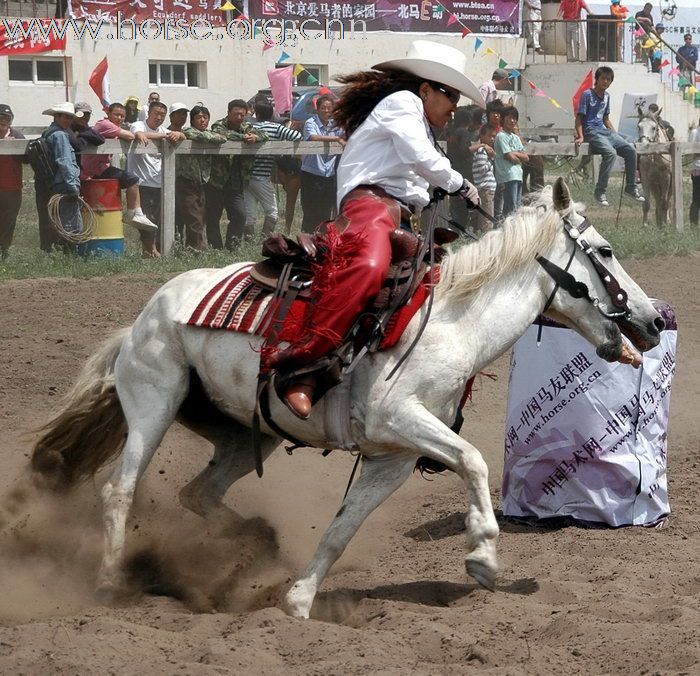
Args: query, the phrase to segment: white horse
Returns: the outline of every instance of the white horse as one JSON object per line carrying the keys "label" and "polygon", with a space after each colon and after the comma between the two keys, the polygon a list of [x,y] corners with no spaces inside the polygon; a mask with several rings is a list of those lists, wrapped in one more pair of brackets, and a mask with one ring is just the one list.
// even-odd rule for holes
{"label": "white horse", "polygon": [[[360,448],[363,458],[361,472],[323,538],[310,564],[285,597],[291,615],[307,618],[320,584],[364,520],[410,476],[420,455],[443,464],[464,479],[468,501],[466,520],[466,571],[487,588],[494,589],[497,571],[496,540],[499,530],[490,499],[487,467],[477,448],[451,430],[467,380],[507,350],[546,307],[546,314],[579,332],[595,345],[600,356],[612,362],[624,355],[621,327],[640,351],[656,346],[664,323],[645,294],[620,266],[607,241],[576,210],[566,185],[561,179],[532,206],[524,207],[479,241],[450,252],[443,261],[431,316],[418,345],[392,379],[385,379],[414,337],[422,318],[419,311],[396,348],[367,355],[350,377],[352,445]],[[218,271],[202,269],[184,273],[161,287],[132,326],[114,337],[88,361],[61,414],[48,425],[31,458],[34,471],[65,486],[86,478],[119,453],[128,429],[122,457],[101,492],[104,503],[105,548],[97,589],[108,596],[121,591],[126,522],[137,484],[168,428],[178,419],[214,443],[214,459],[180,494],[182,505],[202,515],[215,515],[229,486],[255,468],[249,429],[254,408],[261,339],[246,334],[189,327],[174,320],[184,300]],[[287,432],[323,449],[328,443],[324,433],[324,400],[317,403],[308,421],[296,419],[273,395],[271,403],[272,416]],[[263,455],[268,456],[281,442],[263,423]],[[627,311],[613,319],[612,304],[627,292]],[[616,294],[610,275],[625,290]],[[607,270],[595,269],[601,260]]]}

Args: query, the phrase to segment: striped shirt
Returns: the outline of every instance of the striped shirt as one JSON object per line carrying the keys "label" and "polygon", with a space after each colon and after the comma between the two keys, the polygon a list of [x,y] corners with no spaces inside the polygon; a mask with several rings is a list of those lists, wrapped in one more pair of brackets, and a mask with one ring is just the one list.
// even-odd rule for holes
{"label": "striped shirt", "polygon": [[493,160],[491,160],[483,148],[478,150],[474,153],[472,165],[472,172],[474,185],[480,190],[496,190],[496,181],[494,173],[494,167]]}
{"label": "striped shirt", "polygon": [[[294,130],[272,121],[267,121],[254,124],[254,129],[264,131],[271,141],[298,141],[302,140],[302,134],[298,131]],[[256,157],[251,173],[251,177],[263,179],[269,179],[271,175],[272,170],[275,160],[275,156],[269,155],[261,155]]]}

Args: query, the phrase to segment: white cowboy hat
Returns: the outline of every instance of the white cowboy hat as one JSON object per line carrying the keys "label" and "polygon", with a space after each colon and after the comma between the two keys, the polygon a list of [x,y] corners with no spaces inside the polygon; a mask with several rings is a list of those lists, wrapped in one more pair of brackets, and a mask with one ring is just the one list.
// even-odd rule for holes
{"label": "white cowboy hat", "polygon": [[410,46],[406,57],[380,63],[371,67],[376,70],[398,70],[407,72],[429,81],[433,81],[455,89],[482,107],[486,106],[484,100],[474,82],[465,74],[467,63],[465,54],[453,47],[426,40],[416,40]]}
{"label": "white cowboy hat", "polygon": [[65,114],[80,118],[84,116],[82,111],[76,111],[73,103],[69,102],[62,102],[64,103],[55,104],[51,108],[44,110],[42,114],[51,116],[59,114]]}

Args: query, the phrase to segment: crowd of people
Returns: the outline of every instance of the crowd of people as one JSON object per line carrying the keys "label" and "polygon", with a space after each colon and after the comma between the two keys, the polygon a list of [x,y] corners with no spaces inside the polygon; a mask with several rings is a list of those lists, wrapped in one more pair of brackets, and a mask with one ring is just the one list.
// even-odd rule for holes
{"label": "crowd of people", "polygon": [[[254,144],[270,141],[328,141],[344,145],[343,135],[336,129],[331,116],[335,100],[326,94],[316,100],[316,112],[297,130],[288,121],[274,116],[272,103],[263,95],[256,98],[251,106],[243,98],[229,101],[226,116],[212,122],[210,111],[201,101],[191,108],[179,101],[166,106],[157,92],[151,92],[143,108],[137,97],[129,96],[124,103],[114,102],[105,110],[105,117],[91,125],[92,107],[86,102],[56,104],[43,112],[54,119],[41,135],[51,172],[33,171],[41,250],[51,252],[55,247],[70,248],[49,214],[49,205],[57,198],[61,229],[71,234],[83,231],[80,200],[81,181],[96,179],[117,180],[126,200],[125,222],[139,230],[143,257],[159,257],[158,229],[161,222],[161,154],[128,152],[124,168],[113,165],[113,155],[80,152],[88,146],[99,147],[107,138],[131,141],[144,146],[157,139],[174,144],[189,140],[219,145],[231,140]],[[259,208],[263,211],[262,233],[274,231],[278,218],[277,194],[272,181],[276,168],[290,186],[300,186],[304,215],[302,228],[308,232],[335,213],[337,155],[306,155],[302,162],[288,156],[277,161],[271,155],[182,155],[176,157],[176,227],[183,244],[194,249],[220,248],[235,249],[245,237],[255,234]],[[21,203],[23,156],[0,156],[0,252],[7,257]],[[25,138],[13,128],[14,115],[9,105],[0,104],[0,138]],[[222,236],[220,224],[224,210],[229,221]]]}

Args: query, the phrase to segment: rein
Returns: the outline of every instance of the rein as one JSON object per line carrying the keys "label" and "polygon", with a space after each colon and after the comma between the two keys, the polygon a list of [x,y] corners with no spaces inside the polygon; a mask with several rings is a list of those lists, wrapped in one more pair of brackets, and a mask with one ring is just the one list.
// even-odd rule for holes
{"label": "rein", "polygon": [[[567,234],[574,244],[571,254],[564,270],[542,255],[536,255],[536,260],[554,281],[555,285],[543,309],[543,314],[550,306],[559,288],[563,289],[576,299],[585,298],[606,318],[615,321],[629,317],[631,313],[627,304],[628,295],[609,270],[605,266],[589,243],[581,235],[591,224],[587,218],[577,227],[573,226],[569,217],[564,217],[563,224]],[[599,298],[591,295],[587,285],[583,282],[577,281],[568,270],[574,258],[577,248],[584,252],[596,271],[604,286],[611,302],[615,309],[611,311],[604,309]],[[538,343],[541,336],[538,334]]]}

